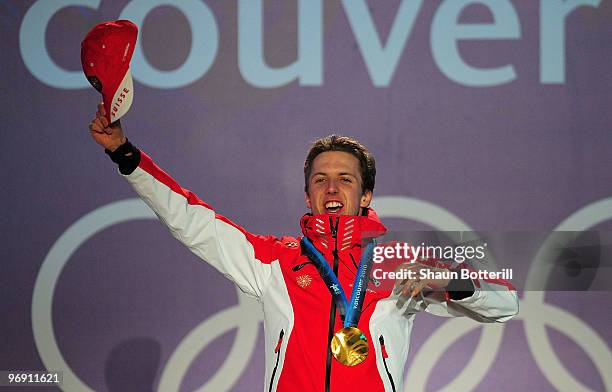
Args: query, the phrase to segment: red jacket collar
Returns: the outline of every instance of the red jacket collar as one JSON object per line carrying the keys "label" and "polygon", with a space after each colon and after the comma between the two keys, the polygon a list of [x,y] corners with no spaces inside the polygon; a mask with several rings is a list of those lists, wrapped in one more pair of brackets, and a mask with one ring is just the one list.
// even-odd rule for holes
{"label": "red jacket collar", "polygon": [[360,216],[349,216],[319,215],[305,214],[300,221],[303,234],[310,239],[318,250],[325,254],[333,251],[337,245],[338,253],[349,251],[356,246],[360,247],[363,239],[368,238],[375,238],[385,234],[387,230],[378,217],[373,209],[367,208],[366,210],[367,214]]}

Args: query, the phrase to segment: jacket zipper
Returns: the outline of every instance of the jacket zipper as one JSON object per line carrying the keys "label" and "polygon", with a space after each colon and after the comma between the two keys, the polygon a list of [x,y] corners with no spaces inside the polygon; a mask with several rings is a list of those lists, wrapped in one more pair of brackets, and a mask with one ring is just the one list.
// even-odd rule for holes
{"label": "jacket zipper", "polygon": [[272,392],[273,385],[275,377],[276,372],[278,367],[280,355],[280,351],[283,339],[284,334],[284,330],[282,329],[281,329],[278,342],[276,346],[274,351],[276,354],[276,361],[275,366],[272,373],[270,382],[269,387],[269,392]]}
{"label": "jacket zipper", "polygon": [[[326,368],[325,379],[325,392],[330,392],[331,369],[332,361],[332,355],[330,343],[334,335],[334,329],[336,313],[336,304],[332,295],[330,315],[328,326],[328,337],[326,342],[327,348]],[[337,243],[337,233],[339,222],[339,217],[336,218],[336,224],[334,225],[333,217],[330,216],[330,229],[332,236],[334,239],[334,247],[333,254],[334,258],[333,269],[334,274],[338,277],[338,267],[339,261]]]}
{"label": "jacket zipper", "polygon": [[392,390],[394,392],[396,392],[396,390],[392,375],[391,374],[388,369],[386,359],[388,356],[385,347],[384,338],[382,335],[379,337],[379,341],[381,348],[381,353],[383,360],[384,367],[388,377],[391,384]]}
{"label": "jacket zipper", "polygon": [[315,265],[315,263],[311,261],[308,261],[295,266],[291,269],[295,272],[299,271],[300,270],[304,267],[309,264],[311,264]]}

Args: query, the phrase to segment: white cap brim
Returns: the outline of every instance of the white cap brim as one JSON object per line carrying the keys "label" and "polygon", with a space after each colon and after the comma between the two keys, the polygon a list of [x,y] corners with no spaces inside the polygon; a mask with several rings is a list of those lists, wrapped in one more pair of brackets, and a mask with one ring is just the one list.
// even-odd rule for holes
{"label": "white cap brim", "polygon": [[110,119],[112,123],[118,120],[127,113],[131,106],[133,99],[134,92],[133,91],[133,82],[130,69],[128,69],[122,81],[117,89],[111,102],[110,113]]}

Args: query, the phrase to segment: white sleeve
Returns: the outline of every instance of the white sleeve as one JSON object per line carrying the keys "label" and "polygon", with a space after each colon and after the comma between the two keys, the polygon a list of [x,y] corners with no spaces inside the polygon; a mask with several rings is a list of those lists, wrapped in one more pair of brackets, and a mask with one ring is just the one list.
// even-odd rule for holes
{"label": "white sleeve", "polygon": [[124,176],[145,203],[151,208],[173,236],[186,246],[201,259],[207,262],[235,283],[244,293],[255,298],[260,298],[271,274],[270,264],[274,259],[273,249],[276,242],[275,237],[254,235],[222,216],[215,213],[213,209],[191,192],[181,187],[178,183],[162,170],[145,154],[141,152],[141,160],[139,166],[131,174]]}
{"label": "white sleeve", "polygon": [[426,311],[430,313],[442,316],[466,316],[480,322],[504,322],[509,320],[517,314],[519,310],[519,303],[516,291],[508,282],[501,280],[492,281],[482,280],[474,280],[475,290],[472,296],[459,300],[451,300],[447,294],[445,297],[432,297],[426,300],[428,304]]}

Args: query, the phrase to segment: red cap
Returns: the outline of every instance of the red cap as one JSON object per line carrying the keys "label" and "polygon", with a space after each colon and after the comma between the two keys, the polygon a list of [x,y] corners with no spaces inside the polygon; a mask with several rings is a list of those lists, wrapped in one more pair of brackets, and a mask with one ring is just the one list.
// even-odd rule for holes
{"label": "red cap", "polygon": [[88,80],[102,95],[107,118],[111,123],[116,121],[126,113],[130,107],[133,99],[133,83],[129,66],[135,47],[138,31],[137,25],[127,20],[118,20],[113,22],[104,22],[97,25],[87,34],[81,45],[81,59],[83,70]]}

